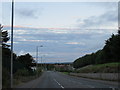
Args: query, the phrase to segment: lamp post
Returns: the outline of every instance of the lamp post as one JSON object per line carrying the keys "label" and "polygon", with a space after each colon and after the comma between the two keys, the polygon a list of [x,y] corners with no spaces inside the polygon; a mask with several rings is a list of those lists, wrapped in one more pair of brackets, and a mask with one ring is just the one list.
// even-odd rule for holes
{"label": "lamp post", "polygon": [[37,61],[36,65],[37,75],[38,73],[38,48],[40,47],[44,47],[42,45],[40,46],[36,46],[36,63]]}
{"label": "lamp post", "polygon": [[42,58],[43,63],[43,67],[45,71],[46,69],[45,59],[45,55],[43,55],[43,60]]}

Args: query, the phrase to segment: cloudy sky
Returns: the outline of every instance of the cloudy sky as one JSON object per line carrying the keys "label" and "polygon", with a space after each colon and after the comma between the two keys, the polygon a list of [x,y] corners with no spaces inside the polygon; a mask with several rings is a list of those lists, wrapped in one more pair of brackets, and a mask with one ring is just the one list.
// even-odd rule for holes
{"label": "cloudy sky", "polygon": [[[103,48],[105,41],[109,38],[112,33],[116,33],[117,32],[118,24],[117,17],[118,19],[118,3],[116,2],[16,2],[15,4],[14,35],[14,52],[18,55],[29,53],[34,57],[36,56],[36,46],[38,46],[42,45],[44,46],[39,48],[39,63],[41,61],[40,57],[42,57],[44,62],[71,62],[75,60],[77,58],[90,53],[95,52],[98,50]],[[3,2],[2,5],[2,24],[4,25],[4,29],[9,31],[9,35],[10,34],[10,30],[11,8],[11,3],[7,2]],[[7,43],[10,44],[10,41]]]}

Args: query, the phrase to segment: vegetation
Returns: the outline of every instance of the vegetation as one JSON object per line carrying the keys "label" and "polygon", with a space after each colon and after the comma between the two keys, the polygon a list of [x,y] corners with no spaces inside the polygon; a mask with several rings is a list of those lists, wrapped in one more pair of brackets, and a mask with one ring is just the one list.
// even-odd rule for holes
{"label": "vegetation", "polygon": [[74,68],[79,68],[89,65],[101,64],[113,62],[119,62],[120,60],[120,30],[118,30],[118,34],[114,35],[113,33],[112,36],[107,40],[106,41],[105,45],[102,50],[98,50],[96,53],[88,54],[75,60],[73,64]]}
{"label": "vegetation", "polygon": [[47,64],[46,66],[47,70],[54,70],[55,67],[53,66],[55,65]]}
{"label": "vegetation", "polygon": [[[2,67],[3,65],[2,70],[2,81],[3,87],[6,86],[6,87],[10,87],[10,53],[11,53],[9,48],[8,47],[10,46],[5,43],[9,40],[8,33],[8,32],[4,30],[2,30],[3,26],[2,27],[0,23],[0,32],[2,32],[2,36],[0,37],[2,40],[1,44],[2,42]],[[14,53],[14,55],[15,55],[15,54]]]}
{"label": "vegetation", "polygon": [[15,84],[14,85],[27,82],[34,79],[38,77],[42,74],[41,72],[41,68],[39,68],[36,70],[31,72],[26,69],[22,69],[17,71],[14,75],[14,82]]}
{"label": "vegetation", "polygon": [[[13,70],[14,80],[17,76],[18,77],[22,76],[23,77],[36,75],[36,73],[37,71],[33,70],[32,67],[36,66],[35,60],[34,60],[32,56],[28,53],[27,54],[18,56],[14,53],[13,54]],[[0,23],[0,31],[2,32],[2,36],[0,37],[2,40],[2,87],[5,88],[9,88],[10,86],[10,74],[11,64],[10,66],[11,60],[11,51],[9,47],[11,46],[6,44],[9,39],[10,39],[8,35],[8,32],[2,29],[4,28],[2,27]],[[40,70],[38,71],[40,72],[42,71]]]}
{"label": "vegetation", "polygon": [[109,63],[101,64],[93,65],[89,65],[78,69],[74,72],[81,73],[116,73],[120,72],[118,68],[118,67],[120,63],[116,62],[114,63]]}
{"label": "vegetation", "polygon": [[73,71],[65,68],[55,68],[56,71],[63,72],[68,72],[68,73]]}
{"label": "vegetation", "polygon": [[27,54],[23,55],[17,57],[17,61],[22,64],[24,68],[31,72],[32,70],[32,68],[30,68],[36,66],[35,60],[33,58],[28,52]]}
{"label": "vegetation", "polygon": [[68,75],[71,73],[67,72],[61,72]]}

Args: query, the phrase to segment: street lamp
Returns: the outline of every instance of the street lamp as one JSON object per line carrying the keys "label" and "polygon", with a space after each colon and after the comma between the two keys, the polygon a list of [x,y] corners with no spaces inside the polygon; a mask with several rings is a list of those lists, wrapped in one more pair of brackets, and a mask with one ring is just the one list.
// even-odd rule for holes
{"label": "street lamp", "polygon": [[39,45],[41,46],[36,46],[36,63],[37,61],[36,65],[36,69],[38,69],[38,49],[39,47],[43,47],[43,45]]}
{"label": "street lamp", "polygon": [[44,70],[46,70],[46,66],[45,59],[45,55],[43,55],[43,60],[44,58],[43,62],[43,66]]}

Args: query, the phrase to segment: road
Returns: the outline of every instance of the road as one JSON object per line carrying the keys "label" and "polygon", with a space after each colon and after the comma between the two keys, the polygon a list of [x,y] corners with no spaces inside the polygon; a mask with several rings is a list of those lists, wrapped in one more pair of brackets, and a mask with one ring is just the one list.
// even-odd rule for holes
{"label": "road", "polygon": [[42,76],[41,76],[37,79],[31,81],[27,83],[17,86],[17,88],[118,88],[118,83],[116,82],[107,81],[97,80],[90,79],[84,78],[79,77],[71,76],[58,72],[51,71],[47,71],[43,73]]}

